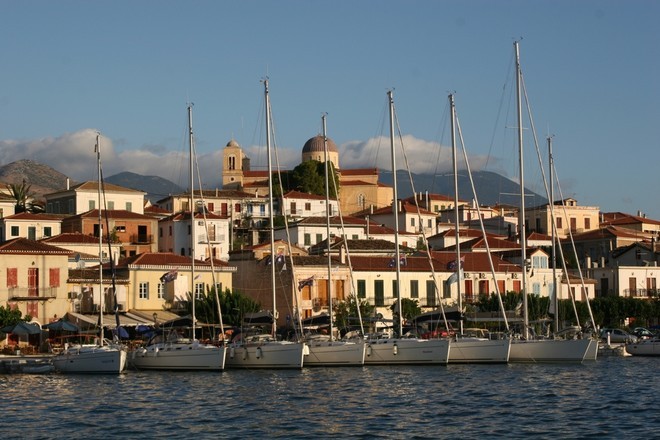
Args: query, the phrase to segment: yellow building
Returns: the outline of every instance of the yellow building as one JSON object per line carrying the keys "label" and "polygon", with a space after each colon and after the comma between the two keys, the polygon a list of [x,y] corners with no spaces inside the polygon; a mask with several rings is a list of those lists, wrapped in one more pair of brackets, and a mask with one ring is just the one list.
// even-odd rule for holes
{"label": "yellow building", "polygon": [[[393,188],[379,182],[379,172],[377,168],[355,169],[341,169],[339,162],[339,152],[335,142],[328,138],[327,140],[329,160],[333,163],[339,174],[339,183],[340,189],[339,198],[342,215],[348,215],[372,207],[376,209],[391,205],[393,197]],[[223,167],[222,172],[224,189],[236,189],[260,196],[268,196],[268,172],[264,170],[250,170],[250,160],[236,141],[232,140],[226,146],[223,151]],[[325,157],[325,144],[322,136],[315,136],[307,141],[303,147],[301,155],[302,162],[313,160],[323,162]]]}

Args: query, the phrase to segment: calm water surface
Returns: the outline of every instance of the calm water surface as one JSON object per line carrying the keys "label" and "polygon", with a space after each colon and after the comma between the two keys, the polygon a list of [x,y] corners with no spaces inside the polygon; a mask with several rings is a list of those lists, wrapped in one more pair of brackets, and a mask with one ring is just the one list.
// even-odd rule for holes
{"label": "calm water surface", "polygon": [[616,358],[578,365],[476,365],[437,367],[384,367],[304,369],[300,371],[226,371],[221,373],[171,372],[129,372],[119,376],[29,375],[0,375],[0,437],[4,439],[33,438],[87,439],[94,438],[380,438],[482,438],[486,436],[513,438],[658,438],[660,434],[660,417],[656,406],[660,392],[660,358]]}

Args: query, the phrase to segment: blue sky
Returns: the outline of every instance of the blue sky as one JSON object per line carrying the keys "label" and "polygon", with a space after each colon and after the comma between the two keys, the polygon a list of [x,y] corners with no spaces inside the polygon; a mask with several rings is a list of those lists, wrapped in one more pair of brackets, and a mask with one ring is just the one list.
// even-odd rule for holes
{"label": "blue sky", "polygon": [[[512,42],[521,37],[521,61],[533,116],[544,152],[547,134],[554,134],[553,148],[562,194],[605,211],[643,212],[659,220],[660,108],[660,1],[628,1],[313,1],[0,1],[0,165],[26,158],[48,164],[77,180],[95,177],[93,138],[96,130],[103,134],[102,158],[106,177],[124,170],[164,177],[177,182],[186,177],[186,102],[194,102],[194,131],[204,182],[214,186],[219,181],[222,148],[233,137],[249,152],[254,168],[265,164],[261,78],[269,76],[276,143],[283,166],[296,166],[304,142],[321,131],[320,114],[328,112],[328,135],[339,145],[341,167],[389,166],[386,113],[386,91],[393,88],[398,118],[413,172],[426,173],[448,171],[447,92],[455,91],[457,108],[472,169],[489,169],[516,179],[515,122],[512,104]],[[532,143],[526,149],[526,184],[531,190],[543,192]]]}

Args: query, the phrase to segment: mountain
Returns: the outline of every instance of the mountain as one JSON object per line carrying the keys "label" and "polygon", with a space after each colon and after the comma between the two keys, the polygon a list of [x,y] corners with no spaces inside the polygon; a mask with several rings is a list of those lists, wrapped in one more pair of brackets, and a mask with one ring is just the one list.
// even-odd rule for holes
{"label": "mountain", "polygon": [[21,184],[24,179],[27,184],[31,185],[31,191],[37,200],[43,199],[43,195],[57,191],[66,188],[68,177],[47,165],[42,164],[31,160],[24,159],[4,165],[0,167],[0,182],[2,182],[2,190],[8,184]]}
{"label": "mountain", "polygon": [[[68,177],[47,165],[24,159],[0,167],[0,184],[20,184],[24,179],[30,185],[36,199],[42,199],[44,194],[55,192],[66,188]],[[520,189],[517,183],[496,173],[488,171],[473,172],[473,178],[480,203],[484,205],[504,204],[518,206]],[[130,172],[122,172],[104,179],[109,183],[146,192],[147,198],[153,202],[172,194],[183,193],[184,189],[169,180],[156,176],[145,176]],[[416,192],[427,192],[452,196],[453,192],[453,175],[449,173],[436,175],[412,173]],[[400,170],[397,175],[399,199],[413,195],[407,172]],[[459,175],[459,192],[461,200],[471,201],[473,198],[469,179],[466,173],[462,171]],[[534,206],[546,203],[546,198],[527,190],[528,197],[526,201],[526,206]],[[385,170],[380,170],[380,182],[392,185],[392,172]],[[77,183],[70,180],[70,185]]]}
{"label": "mountain", "polygon": [[166,179],[156,176],[145,176],[130,172],[122,172],[106,178],[105,177],[104,181],[127,188],[143,191],[147,193],[146,196],[152,203],[171,194],[176,194],[186,191],[176,184]]}
{"label": "mountain", "polygon": [[[488,171],[478,171],[472,173],[475,188],[481,205],[492,205],[499,204],[519,206],[520,192],[519,184],[499,174]],[[411,173],[416,192],[426,192],[451,196],[454,192],[454,182],[452,173],[448,173],[436,175]],[[407,172],[401,170],[397,171],[398,198],[405,198],[413,195],[409,177]],[[466,172],[459,172],[458,186],[459,190],[459,199],[472,202],[473,195],[469,178]],[[526,189],[526,206],[535,206],[547,203],[547,198]],[[392,185],[392,171],[380,170],[380,181],[386,184]]]}

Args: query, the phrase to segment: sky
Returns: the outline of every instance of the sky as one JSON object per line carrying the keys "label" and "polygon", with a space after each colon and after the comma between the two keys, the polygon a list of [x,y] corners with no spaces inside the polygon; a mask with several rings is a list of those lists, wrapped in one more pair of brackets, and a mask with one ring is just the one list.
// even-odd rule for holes
{"label": "sky", "polygon": [[[355,1],[280,0],[214,1],[125,0],[103,1],[0,1],[0,166],[23,158],[45,163],[76,180],[96,179],[94,137],[101,132],[101,160],[105,177],[124,171],[160,176],[178,183],[186,182],[188,164],[187,105],[193,102],[193,130],[201,177],[207,188],[221,183],[222,148],[234,138],[249,154],[254,170],[265,166],[263,78],[269,77],[275,148],[282,168],[297,166],[304,142],[322,132],[321,115],[327,113],[327,134],[339,147],[341,168],[376,167],[391,169],[386,92],[393,90],[397,125],[410,170],[415,173],[443,173],[451,169],[447,95],[454,92],[460,126],[471,170],[489,170],[519,180],[516,128],[513,41],[519,41],[524,84],[533,119],[523,121],[525,186],[544,195],[543,173],[547,174],[547,137],[551,135],[557,181],[555,196],[575,197],[580,205],[595,206],[606,212],[642,213],[660,221],[660,25],[660,1],[569,0]],[[398,151],[397,168],[404,168],[403,151]]]}

